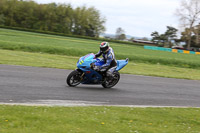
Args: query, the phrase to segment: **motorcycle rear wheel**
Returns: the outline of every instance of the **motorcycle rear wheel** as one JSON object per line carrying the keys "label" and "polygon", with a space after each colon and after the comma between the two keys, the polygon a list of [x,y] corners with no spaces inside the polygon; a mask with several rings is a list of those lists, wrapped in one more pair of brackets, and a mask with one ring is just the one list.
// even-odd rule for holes
{"label": "motorcycle rear wheel", "polygon": [[68,76],[66,81],[67,83],[70,87],[74,87],[80,84],[81,82],[81,73],[79,71],[75,70],[71,72]]}
{"label": "motorcycle rear wheel", "polygon": [[116,71],[112,74],[114,75],[111,82],[107,81],[107,80],[103,83],[102,84],[103,87],[106,88],[111,88],[117,84],[119,82],[120,78],[120,73]]}

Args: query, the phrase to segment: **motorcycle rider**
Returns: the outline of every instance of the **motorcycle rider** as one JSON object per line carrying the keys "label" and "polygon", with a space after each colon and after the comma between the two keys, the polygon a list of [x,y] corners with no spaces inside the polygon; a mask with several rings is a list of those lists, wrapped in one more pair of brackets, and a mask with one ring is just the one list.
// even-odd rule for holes
{"label": "motorcycle rider", "polygon": [[116,61],[113,49],[110,47],[108,42],[102,42],[100,45],[100,49],[98,53],[96,54],[95,55],[96,58],[101,56],[102,54],[103,58],[103,59],[105,63],[105,64],[98,68],[99,67],[95,67],[93,68],[97,71],[106,72],[106,77],[113,77],[113,73],[117,67],[117,61]]}

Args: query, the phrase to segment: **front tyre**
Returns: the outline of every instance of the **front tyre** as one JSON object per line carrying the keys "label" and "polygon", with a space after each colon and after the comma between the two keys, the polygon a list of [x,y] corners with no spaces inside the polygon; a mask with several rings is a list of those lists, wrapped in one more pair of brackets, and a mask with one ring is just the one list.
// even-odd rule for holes
{"label": "front tyre", "polygon": [[120,73],[116,71],[113,73],[113,78],[109,80],[107,80],[103,83],[102,84],[103,87],[106,88],[110,88],[116,85],[119,81],[120,77]]}
{"label": "front tyre", "polygon": [[68,76],[66,81],[69,86],[74,87],[80,84],[81,82],[81,72],[80,72],[76,70],[75,70],[71,72]]}

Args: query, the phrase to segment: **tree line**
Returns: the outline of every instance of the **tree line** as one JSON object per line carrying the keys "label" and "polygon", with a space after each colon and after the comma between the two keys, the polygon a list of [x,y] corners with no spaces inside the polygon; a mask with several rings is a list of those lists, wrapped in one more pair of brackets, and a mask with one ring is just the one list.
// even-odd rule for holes
{"label": "tree line", "polygon": [[[171,47],[170,43],[172,40],[177,43],[180,42],[185,42],[185,49],[190,50],[191,50],[195,48],[200,48],[200,1],[198,0],[182,0],[180,4],[179,9],[178,7],[175,14],[178,18],[180,23],[181,31],[180,38],[176,38],[178,37],[176,35],[177,29],[173,27],[167,26],[167,30],[164,34],[160,34],[157,32],[156,31],[151,34],[152,38],[153,36],[152,40],[159,45],[162,44],[164,45],[168,44],[170,45],[167,45]],[[197,50],[200,51],[200,49]]]}
{"label": "tree line", "polygon": [[69,4],[58,4],[54,3],[46,4],[39,4],[33,1],[29,0],[0,0],[0,25],[8,26],[13,27],[17,27],[47,31],[57,32],[61,33],[70,34],[81,35],[85,36],[98,37],[101,33],[105,31],[105,27],[104,25],[106,20],[105,17],[102,17],[99,10],[98,10],[94,7],[89,7],[83,6],[74,8]]}

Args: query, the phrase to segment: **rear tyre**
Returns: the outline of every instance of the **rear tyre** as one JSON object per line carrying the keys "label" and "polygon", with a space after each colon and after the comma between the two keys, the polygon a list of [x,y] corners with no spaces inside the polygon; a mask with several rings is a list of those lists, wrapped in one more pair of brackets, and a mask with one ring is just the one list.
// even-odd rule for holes
{"label": "rear tyre", "polygon": [[106,80],[103,84],[102,82],[102,86],[105,88],[110,88],[114,86],[119,82],[120,78],[120,73],[116,71],[113,73],[113,78],[109,80],[107,78]]}
{"label": "rear tyre", "polygon": [[66,81],[67,83],[70,87],[74,87],[80,84],[81,82],[81,72],[80,72],[76,70],[75,70],[71,72],[68,76]]}

